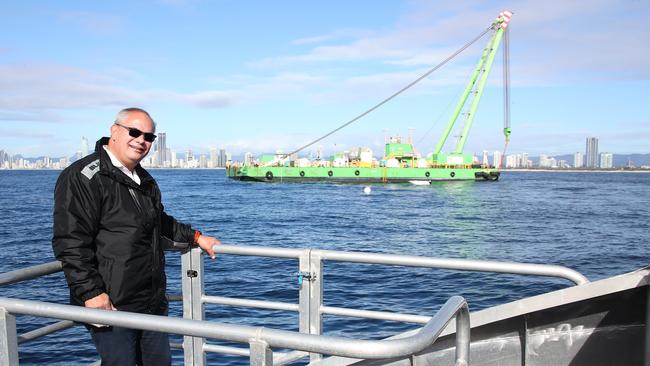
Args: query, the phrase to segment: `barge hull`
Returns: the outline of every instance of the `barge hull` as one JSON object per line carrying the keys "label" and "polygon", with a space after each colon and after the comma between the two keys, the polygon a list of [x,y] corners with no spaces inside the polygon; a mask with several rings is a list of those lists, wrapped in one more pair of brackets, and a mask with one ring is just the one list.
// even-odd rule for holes
{"label": "barge hull", "polygon": [[244,181],[271,182],[326,182],[349,183],[408,183],[412,181],[493,181],[498,180],[500,174],[499,170],[484,168],[450,167],[438,168],[389,168],[383,167],[373,168],[351,167],[288,167],[232,166],[227,168],[227,176],[232,179]]}

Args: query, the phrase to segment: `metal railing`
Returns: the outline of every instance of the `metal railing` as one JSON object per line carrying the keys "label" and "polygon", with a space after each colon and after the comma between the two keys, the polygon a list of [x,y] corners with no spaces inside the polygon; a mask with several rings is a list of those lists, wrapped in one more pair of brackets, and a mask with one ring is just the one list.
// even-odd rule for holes
{"label": "metal railing", "polygon": [[183,319],[161,316],[83,308],[75,306],[0,297],[0,336],[5,341],[0,343],[4,347],[0,352],[0,365],[17,365],[18,361],[14,314],[21,314],[61,319],[86,323],[98,323],[116,326],[206,338],[212,338],[250,344],[250,365],[274,365],[271,347],[284,348],[302,351],[362,359],[380,359],[409,357],[420,352],[433,343],[451,320],[456,317],[457,336],[456,364],[467,364],[469,352],[469,314],[467,304],[461,296],[451,297],[423,328],[415,335],[405,338],[378,341],[360,340],[320,335],[309,335],[284,330]]}
{"label": "metal railing", "polygon": [[[451,297],[433,317],[418,315],[323,306],[323,269],[325,261],[346,262],[451,269],[457,270],[508,273],[557,277],[567,279],[579,285],[589,281],[579,273],[565,267],[548,265],[437,258],[384,254],[305,249],[270,248],[266,247],[222,245],[214,248],[221,254],[298,259],[299,304],[212,296],[204,294],[202,254],[198,248],[184,252],[181,257],[183,318],[164,317],[164,322],[158,316],[80,308],[74,306],[4,298],[0,298],[0,364],[13,365],[18,363],[17,344],[72,326],[76,322],[98,323],[184,335],[183,343],[172,345],[183,349],[185,365],[205,365],[205,352],[216,352],[249,357],[251,365],[279,365],[294,361],[309,355],[311,361],[317,361],[325,354],[364,359],[412,357],[434,342],[450,320],[456,317],[456,356],[458,365],[467,364],[469,354],[469,321],[467,305],[463,298],[457,296]],[[376,341],[356,340],[322,335],[322,317],[326,314],[426,324],[417,334],[407,338]],[[294,332],[257,327],[209,322],[205,321],[204,303],[299,312],[299,332]],[[52,262],[41,265],[0,274],[0,286],[14,283],[61,271],[60,262]],[[16,335],[14,314],[26,314],[65,320],[20,335]],[[208,338],[248,344],[248,348],[223,346],[205,343]],[[272,353],[271,347],[293,350],[287,353]],[[182,298],[173,294],[170,298]]]}

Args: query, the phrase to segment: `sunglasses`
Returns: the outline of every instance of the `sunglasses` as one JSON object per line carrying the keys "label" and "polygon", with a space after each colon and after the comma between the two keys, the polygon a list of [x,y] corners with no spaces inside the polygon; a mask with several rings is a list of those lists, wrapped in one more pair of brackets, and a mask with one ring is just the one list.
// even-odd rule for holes
{"label": "sunglasses", "polygon": [[155,140],[157,136],[153,133],[149,132],[143,132],[136,128],[129,127],[119,124],[120,123],[115,123],[115,125],[117,125],[128,130],[130,136],[134,138],[137,138],[144,134],[144,140],[151,143]]}

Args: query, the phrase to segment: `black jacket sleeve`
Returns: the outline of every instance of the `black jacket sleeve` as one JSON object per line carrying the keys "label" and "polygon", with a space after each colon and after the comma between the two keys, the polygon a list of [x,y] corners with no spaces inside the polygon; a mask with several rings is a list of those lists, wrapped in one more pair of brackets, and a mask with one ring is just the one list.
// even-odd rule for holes
{"label": "black jacket sleeve", "polygon": [[181,223],[176,220],[173,216],[167,214],[163,209],[161,216],[161,234],[169,238],[174,241],[179,242],[193,244],[192,242],[194,238],[194,229],[188,224]]}
{"label": "black jacket sleeve", "polygon": [[63,265],[63,270],[72,295],[76,298],[85,301],[105,291],[105,286],[98,272],[94,239],[98,230],[101,201],[97,186],[93,186],[92,178],[87,178],[79,170],[67,169],[60,176],[55,187],[54,198],[53,231],[52,245],[55,256]]}

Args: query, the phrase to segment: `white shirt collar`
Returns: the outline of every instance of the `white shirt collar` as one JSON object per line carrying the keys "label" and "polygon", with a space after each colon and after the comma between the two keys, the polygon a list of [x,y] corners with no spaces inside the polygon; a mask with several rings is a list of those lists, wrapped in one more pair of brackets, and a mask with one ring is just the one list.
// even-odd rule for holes
{"label": "white shirt collar", "polygon": [[119,169],[123,172],[137,184],[140,185],[141,183],[140,177],[138,175],[135,170],[132,172],[119,161],[108,148],[107,145],[102,146],[107,153],[113,165]]}

